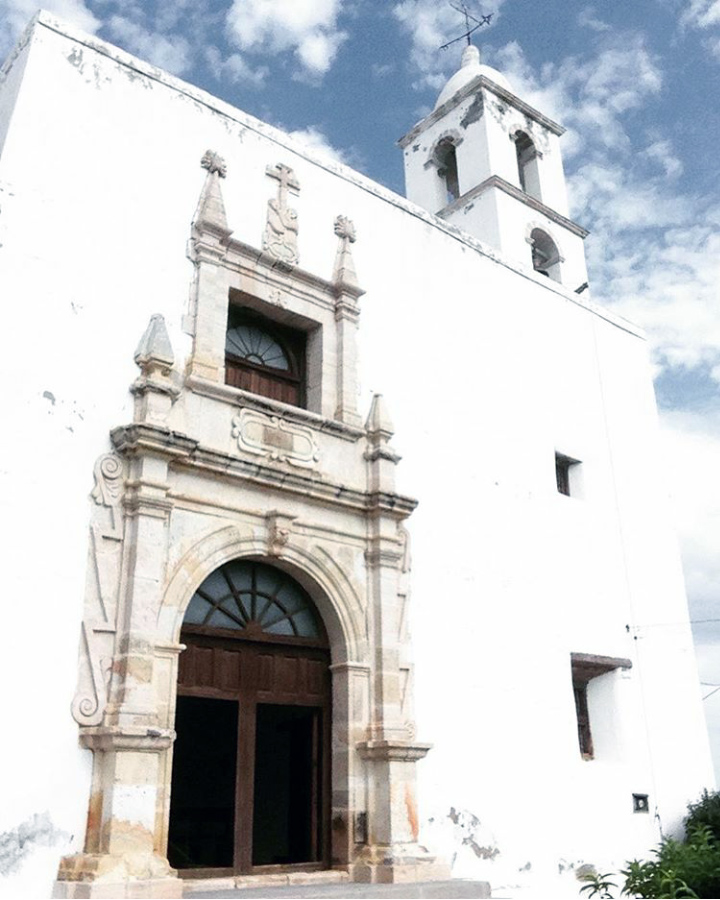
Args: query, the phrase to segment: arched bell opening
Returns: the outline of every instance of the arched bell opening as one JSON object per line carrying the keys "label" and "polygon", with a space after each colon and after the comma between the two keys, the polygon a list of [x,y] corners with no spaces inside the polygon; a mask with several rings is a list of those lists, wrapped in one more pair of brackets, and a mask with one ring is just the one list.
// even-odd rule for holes
{"label": "arched bell opening", "polygon": [[196,877],[298,868],[324,868],[330,864],[329,832],[331,775],[330,742],[332,701],[329,640],[323,621],[308,591],[290,573],[261,560],[245,558],[225,562],[204,579],[193,595],[183,617],[180,639],[185,648],[179,658],[168,838],[168,860],[183,875]]}
{"label": "arched bell opening", "polygon": [[456,145],[452,138],[444,138],[438,143],[435,153],[438,174],[442,181],[445,203],[452,203],[460,197],[460,191]]}
{"label": "arched bell opening", "polygon": [[561,282],[561,258],[556,244],[548,234],[539,228],[534,228],[531,233],[530,240],[532,255],[532,263],[534,270],[557,282]]}
{"label": "arched bell opening", "polygon": [[538,164],[539,154],[534,142],[526,132],[519,130],[513,136],[515,147],[519,183],[522,190],[529,195],[537,199],[542,200],[540,187],[539,168]]}

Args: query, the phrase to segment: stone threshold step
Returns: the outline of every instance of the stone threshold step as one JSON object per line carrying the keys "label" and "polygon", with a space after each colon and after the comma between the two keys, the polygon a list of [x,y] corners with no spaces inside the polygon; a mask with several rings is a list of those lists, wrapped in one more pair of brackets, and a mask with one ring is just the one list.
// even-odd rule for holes
{"label": "stone threshold step", "polygon": [[213,878],[193,879],[183,879],[184,890],[183,895],[187,897],[189,891],[214,892],[221,890],[235,890],[239,891],[254,888],[260,888],[272,886],[341,884],[350,880],[347,871],[339,869],[308,872],[267,873],[255,875],[241,876],[229,876]]}
{"label": "stone threshold step", "polygon": [[[367,884],[347,881],[343,883],[319,882],[316,876],[330,873],[313,873],[315,880],[310,883],[311,873],[303,873],[308,880],[303,883],[274,882],[244,887],[232,886],[232,882],[243,881],[247,879],[213,879],[213,885],[223,881],[227,886],[209,888],[210,880],[205,881],[203,887],[188,886],[184,893],[184,898],[206,898],[210,900],[220,900],[224,898],[240,898],[246,900],[253,898],[274,898],[278,900],[303,900],[307,898],[324,898],[336,900],[350,900],[354,898],[376,898],[380,900],[399,898],[406,900],[423,900],[431,898],[447,898],[451,900],[481,900],[492,897],[490,885],[486,882],[455,879],[444,881],[398,883],[384,884]],[[254,876],[259,878],[267,876]]]}

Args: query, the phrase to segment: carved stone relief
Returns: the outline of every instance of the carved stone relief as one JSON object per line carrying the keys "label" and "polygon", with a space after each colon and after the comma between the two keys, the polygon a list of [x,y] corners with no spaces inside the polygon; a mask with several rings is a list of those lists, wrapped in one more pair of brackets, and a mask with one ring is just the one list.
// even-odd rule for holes
{"label": "carved stone relief", "polygon": [[283,164],[268,166],[266,172],[268,176],[278,181],[278,190],[277,197],[268,201],[267,220],[262,249],[280,262],[288,266],[295,266],[299,262],[297,241],[298,229],[297,212],[288,206],[288,196],[291,191],[296,194],[300,191],[300,186],[292,169]]}
{"label": "carved stone relief", "polygon": [[289,543],[292,531],[293,523],[296,517],[286,515],[274,510],[267,514],[268,554],[272,556],[280,556]]}
{"label": "carved stone relief", "polygon": [[232,436],[236,439],[239,450],[262,456],[273,461],[286,462],[292,465],[304,468],[314,468],[319,458],[319,450],[313,432],[308,428],[287,422],[277,416],[269,416],[253,410],[244,409],[232,421]]}
{"label": "carved stone relief", "polygon": [[91,726],[101,724],[107,700],[110,672],[113,658],[122,545],[122,500],[124,481],[123,461],[114,454],[105,454],[97,460],[94,471],[95,485],[91,495],[96,505],[91,522],[89,572],[82,629],[82,642],[78,688],[72,704],[72,715],[80,725]]}

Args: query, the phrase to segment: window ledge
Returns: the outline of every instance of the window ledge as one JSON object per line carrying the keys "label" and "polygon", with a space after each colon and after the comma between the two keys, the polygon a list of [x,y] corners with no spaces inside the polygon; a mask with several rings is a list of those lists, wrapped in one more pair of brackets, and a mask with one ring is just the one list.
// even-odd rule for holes
{"label": "window ledge", "polygon": [[366,436],[365,429],[347,424],[298,407],[258,395],[196,375],[189,375],[185,380],[185,386],[196,394],[218,400],[234,406],[252,409],[270,415],[281,416],[284,420],[307,426],[318,432],[327,433],[344,440],[354,442]]}

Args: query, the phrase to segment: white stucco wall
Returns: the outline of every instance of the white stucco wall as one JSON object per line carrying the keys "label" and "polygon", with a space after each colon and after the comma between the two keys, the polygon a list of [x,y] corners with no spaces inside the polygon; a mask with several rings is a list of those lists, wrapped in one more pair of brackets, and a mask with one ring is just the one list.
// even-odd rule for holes
{"label": "white stucco wall", "polygon": [[[656,809],[667,832],[678,824],[689,801],[712,779],[677,550],[668,526],[657,449],[654,403],[644,341],[632,327],[526,268],[505,263],[486,248],[353,172],[308,157],[270,127],[123,54],[43,19],[0,88],[0,112],[13,108],[18,75],[25,69],[0,162],[0,288],[8,337],[0,365],[6,426],[0,488],[6,504],[5,651],[0,657],[9,739],[4,742],[0,831],[9,832],[47,812],[54,846],[35,850],[49,835],[28,841],[6,886],[14,895],[48,890],[60,855],[81,848],[89,785],[89,762],[68,709],[74,692],[88,540],[88,508],[94,461],[109,448],[108,431],[132,419],[133,352],[151,314],[163,313],[181,372],[191,343],[181,328],[193,269],[184,252],[204,175],[198,161],[208,147],[228,160],[223,189],[229,224],[238,239],[260,247],[268,198],[276,192],[264,168],[283,161],[299,179],[300,265],[329,278],[336,248],[332,222],[339,213],[352,218],[359,236],[352,250],[365,295],[361,301],[362,412],[368,409],[371,391],[383,391],[395,420],[400,489],[421,499],[411,523],[414,572],[413,619],[418,737],[436,744],[421,768],[420,793],[428,839],[457,857],[455,872],[507,882],[558,871],[558,865],[623,860],[657,840]],[[634,667],[591,683],[596,759],[584,762],[579,755],[570,674],[570,652],[631,658]],[[581,460],[581,497],[560,496],[553,480],[555,450]],[[632,814],[632,792],[649,793],[652,815]],[[461,838],[500,850],[493,862],[482,861]],[[451,808],[465,813],[460,825],[449,818]]]}

